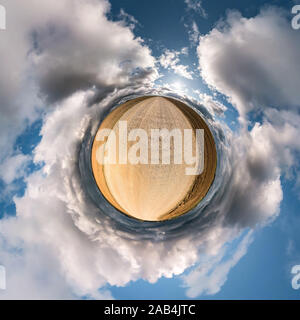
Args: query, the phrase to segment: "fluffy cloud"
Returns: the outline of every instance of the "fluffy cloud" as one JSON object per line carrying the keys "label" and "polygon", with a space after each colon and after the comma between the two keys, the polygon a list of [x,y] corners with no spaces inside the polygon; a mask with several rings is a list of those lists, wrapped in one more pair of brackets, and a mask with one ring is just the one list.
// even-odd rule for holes
{"label": "fluffy cloud", "polygon": [[26,168],[29,163],[31,159],[30,156],[19,153],[13,156],[6,159],[0,166],[0,178],[7,184],[11,184],[14,180],[24,176],[26,172],[25,173]]}
{"label": "fluffy cloud", "polygon": [[[29,0],[25,2],[3,0],[1,4],[5,6],[9,16],[6,31],[1,33],[0,45],[2,73],[7,76],[0,78],[0,96],[1,106],[0,129],[0,169],[1,179],[8,184],[4,194],[8,194],[14,187],[13,180],[26,177],[25,168],[30,160],[28,156],[13,152],[14,141],[27,126],[42,115],[51,112],[51,108],[65,107],[59,101],[83,89],[91,89],[98,98],[110,91],[132,84],[151,83],[156,77],[155,60],[141,39],[135,37],[132,30],[132,21],[127,25],[128,17],[121,11],[120,21],[110,22],[106,16],[111,5],[105,0],[89,0],[84,2],[79,0],[49,1],[40,2],[36,0]],[[57,238],[56,245],[49,245],[49,239],[42,229],[49,229],[39,219],[49,218],[55,211],[58,215],[54,217],[61,227],[66,226],[67,233],[61,228],[61,235],[66,234],[68,239],[72,237],[66,224],[68,220],[65,215],[69,209],[61,204],[59,197],[63,197],[62,193],[55,193],[52,209],[49,203],[52,198],[42,186],[57,188],[51,182],[51,178],[47,179],[49,185],[45,186],[42,182],[49,172],[30,175],[27,181],[28,187],[24,197],[28,202],[15,199],[17,210],[17,219],[1,221],[1,263],[7,265],[8,288],[4,294],[5,297],[51,298],[62,297],[74,297],[62,279],[68,278],[69,271],[63,268],[59,262],[62,252],[52,251],[62,241]],[[79,286],[76,282],[85,281],[84,288],[91,288],[94,279],[82,277],[82,266],[71,264],[74,272],[70,271],[70,282],[74,282],[74,287]],[[83,117],[87,107],[76,111],[75,104],[68,110],[70,118],[58,122],[67,132],[71,125],[69,121],[74,117]],[[54,148],[49,160],[47,156],[49,152],[45,152],[46,168],[57,173],[56,151],[63,150],[56,144],[57,150],[51,143],[48,148]],[[49,119],[42,130],[52,133],[54,142],[60,130]],[[94,289],[93,297],[110,297],[105,292],[101,293]],[[95,283],[100,287],[107,282],[100,277]],[[31,239],[39,239],[40,230],[42,235],[40,244]],[[74,159],[74,149],[66,155]],[[55,174],[56,183],[63,175]],[[79,279],[72,279],[77,271]],[[20,254],[15,256],[16,249]]]}
{"label": "fluffy cloud", "polygon": [[203,93],[202,93],[197,89],[193,91],[197,94],[199,98],[201,103],[207,108],[209,109],[210,113],[215,114],[220,116],[224,114],[224,113],[227,109],[224,105],[213,97],[213,96]]}
{"label": "fluffy cloud", "polygon": [[84,2],[69,0],[67,4],[72,7],[72,19],[67,18],[69,13],[52,21],[50,27],[46,25],[33,34],[36,43],[33,57],[33,62],[41,89],[51,103],[68,96],[77,91],[94,87],[121,87],[129,85],[133,82],[137,83],[141,74],[141,82],[145,80],[144,70],[148,71],[148,76],[155,78],[154,59],[151,55],[149,48],[142,46],[142,39],[136,39],[132,31],[121,23],[111,22],[105,16],[109,8],[107,2],[91,0]]}
{"label": "fluffy cloud", "polygon": [[[189,267],[195,268],[184,279],[188,295],[194,297],[201,293],[215,294],[224,283],[230,270],[244,254],[251,241],[251,232],[245,236],[230,260],[225,257],[226,244],[241,234],[245,228],[253,229],[274,219],[278,214],[282,197],[281,182],[282,174],[289,175],[291,166],[296,164],[295,152],[299,150],[299,116],[294,113],[298,92],[292,88],[276,92],[278,101],[273,96],[275,87],[284,82],[276,76],[282,70],[292,70],[293,59],[281,64],[276,48],[295,46],[294,56],[300,53],[293,41],[297,37],[289,33],[284,15],[276,10],[265,11],[255,18],[246,19],[236,14],[229,16],[226,26],[218,27],[202,38],[198,50],[202,75],[210,86],[228,96],[243,118],[242,124],[247,123],[247,112],[264,106],[261,122],[253,125],[249,131],[246,125],[237,133],[233,133],[223,124],[213,121],[210,110],[223,112],[225,107],[206,96],[202,96],[203,105],[197,106],[206,116],[215,134],[221,152],[220,173],[216,178],[216,188],[201,212],[196,212],[194,220],[186,221],[186,230],[174,237],[165,238],[157,232],[154,239],[142,239],[118,229],[108,216],[99,216],[99,210],[90,199],[83,186],[78,167],[78,151],[89,128],[95,129],[101,112],[116,98],[147,91],[147,85],[155,76],[154,61],[149,51],[124,23],[108,21],[105,15],[109,9],[107,1],[45,1],[38,13],[33,9],[41,6],[35,1],[31,0],[30,16],[22,16],[16,25],[22,26],[22,36],[15,45],[20,45],[19,51],[5,62],[10,66],[16,63],[16,79],[27,79],[28,71],[32,79],[28,98],[29,110],[22,112],[17,108],[15,117],[27,118],[34,113],[36,101],[51,104],[43,118],[42,139],[34,152],[34,162],[43,164],[42,168],[26,177],[27,187],[24,196],[15,199],[17,216],[0,220],[0,263],[6,266],[8,275],[8,289],[0,293],[2,298],[74,298],[84,296],[96,298],[111,298],[110,293],[104,289],[107,284],[121,286],[141,278],[153,283],[162,276],[169,277],[180,274]],[[159,59],[162,65],[185,75],[179,67],[178,52],[168,51]],[[3,94],[18,92],[19,100],[23,95],[22,82],[11,79],[10,87]],[[1,110],[12,122],[11,101],[20,108],[11,95]],[[23,170],[16,157],[15,171],[1,175],[11,182]],[[11,11],[17,6],[17,1],[9,1]],[[267,60],[260,70],[255,63]],[[277,38],[278,33],[290,36]],[[289,75],[296,81],[296,72]],[[265,59],[272,51],[272,59]],[[137,85],[131,89],[126,87],[131,84]],[[73,19],[66,19],[72,13]],[[278,59],[278,65],[271,64]]]}
{"label": "fluffy cloud", "polygon": [[284,108],[299,108],[300,94],[298,88],[300,69],[299,63],[300,55],[300,34],[291,28],[291,24],[284,11],[276,8],[267,8],[254,18],[248,19],[244,18],[237,12],[231,12],[226,21],[220,22],[219,26],[206,35],[201,37],[198,52],[201,74],[205,81],[215,89],[225,94],[244,116],[248,111],[269,107]]}
{"label": "fluffy cloud", "polygon": [[37,119],[45,105],[45,98],[50,102],[54,102],[80,89],[94,87],[100,90],[104,88],[113,90],[117,86],[125,86],[131,83],[152,81],[156,76],[154,65],[154,60],[149,49],[143,45],[142,40],[135,37],[133,33],[124,20],[117,22],[109,21],[105,15],[109,12],[110,4],[105,0],[89,0],[84,2],[79,0],[49,1],[44,1],[42,6],[38,0],[29,0],[25,2],[3,0],[1,5],[4,5],[9,16],[7,23],[7,30],[1,33],[0,49],[1,55],[1,72],[7,76],[0,78],[0,95],[1,107],[0,130],[0,160],[10,151],[15,139],[25,128],[27,124]]}
{"label": "fluffy cloud", "polygon": [[165,68],[166,69],[172,70],[177,74],[185,78],[189,79],[193,79],[192,74],[192,72],[188,70],[188,66],[187,66],[180,64],[180,55],[185,54],[183,55],[187,54],[187,48],[183,48],[181,51],[169,50],[167,49],[161,56],[159,60],[161,66]]}
{"label": "fluffy cloud", "polygon": [[120,12],[119,17],[121,20],[126,22],[129,27],[133,30],[136,26],[137,25],[139,25],[139,23],[135,18],[135,17],[125,12],[124,9],[121,8]]}
{"label": "fluffy cloud", "polygon": [[[89,93],[75,93],[46,117],[42,132],[43,137],[35,152],[35,162],[43,161],[46,165],[40,170],[27,177],[27,187],[25,195],[21,198],[16,198],[17,217],[2,220],[0,225],[3,244],[8,242],[9,246],[1,246],[2,262],[10,273],[13,280],[9,276],[10,289],[0,293],[2,298],[21,297],[27,294],[25,284],[32,281],[32,297],[38,297],[41,292],[48,292],[39,297],[52,296],[55,283],[61,282],[57,289],[57,297],[71,297],[66,288],[76,296],[86,295],[95,298],[109,298],[109,293],[98,290],[107,284],[122,286],[130,281],[142,278],[152,282],[163,276],[168,277],[181,273],[189,266],[195,263],[197,258],[198,245],[191,237],[183,238],[172,241],[158,242],[126,239],[105,219],[97,221],[98,210],[88,198],[82,187],[78,173],[76,154],[78,143],[82,143],[84,133],[91,120],[95,118],[108,101],[90,107],[88,103]],[[24,286],[18,286],[13,272],[18,272],[16,279],[23,279]],[[42,273],[47,278],[42,281],[37,276]],[[27,267],[22,270],[18,267],[20,262]],[[213,241],[209,241],[211,250],[214,246]],[[34,267],[30,269],[31,261],[35,261]],[[210,235],[204,234],[201,241]],[[54,284],[50,283],[54,276]],[[50,261],[48,266],[44,261]],[[15,252],[13,256],[9,252]]]}
{"label": "fluffy cloud", "polygon": [[[264,178],[257,180],[255,175],[251,175],[249,161],[255,168],[255,160],[261,155],[255,144],[255,137],[249,136],[249,142],[245,146],[245,141],[229,135],[229,143],[237,147],[226,151],[230,158],[224,162],[223,174],[219,178],[220,187],[213,201],[193,224],[189,231],[175,237],[162,240],[144,239],[132,235],[126,236],[113,225],[108,217],[98,215],[98,209],[90,200],[83,187],[78,170],[78,147],[82,144],[85,133],[90,124],[96,125],[101,111],[118,96],[126,96],[131,92],[128,89],[109,95],[99,104],[89,105],[91,91],[76,93],[56,106],[54,110],[46,116],[42,130],[42,140],[35,150],[35,163],[44,162],[43,168],[28,177],[26,193],[22,198],[15,198],[17,217],[4,219],[0,224],[3,243],[9,244],[1,247],[2,263],[12,272],[18,272],[17,279],[23,279],[24,285],[16,289],[17,283],[13,273],[8,280],[11,286],[10,290],[1,293],[3,298],[22,297],[27,283],[32,283],[32,298],[38,297],[42,291],[40,298],[57,296],[61,298],[87,296],[95,298],[110,298],[109,292],[98,290],[107,284],[121,286],[141,278],[153,283],[163,276],[170,278],[181,273],[189,267],[203,265],[203,256],[211,257],[205,264],[206,272],[193,272],[185,278],[185,285],[190,287],[186,292],[191,296],[201,293],[211,294],[219,290],[225,281],[230,268],[238,262],[247,245],[243,243],[231,262],[216,266],[220,256],[224,257],[224,245],[236,237],[244,227],[252,227],[276,216],[281,198],[279,177],[272,172]],[[201,282],[211,268],[219,275],[213,282],[209,276],[206,282]],[[42,282],[37,275],[44,273],[46,278]],[[28,267],[20,271],[19,262]],[[249,156],[247,151],[253,147],[253,153]],[[30,269],[31,261],[35,261],[34,268]],[[254,202],[259,193],[261,200]],[[56,293],[54,285],[59,282]],[[44,261],[50,261],[49,265],[45,265]],[[131,93],[138,92],[134,88]],[[277,196],[269,198],[270,194]],[[245,206],[239,209],[241,203]]]}
{"label": "fluffy cloud", "polygon": [[[263,9],[257,17],[249,19],[243,18],[238,12],[231,12],[226,19],[208,34],[200,38],[198,49],[199,62],[201,75],[211,88],[227,96],[229,100],[239,110],[241,129],[237,135],[233,135],[231,142],[233,155],[232,174],[227,186],[230,194],[222,200],[225,209],[224,225],[231,226],[236,226],[240,229],[247,227],[253,228],[258,224],[263,225],[274,220],[280,211],[280,203],[283,197],[281,179],[291,178],[293,168],[299,168],[298,155],[300,148],[298,137],[300,133],[299,116],[296,111],[299,106],[299,92],[296,87],[300,80],[297,62],[300,56],[299,35],[293,31],[284,11],[274,8]],[[248,244],[243,240],[240,247],[228,262],[222,263],[222,252],[214,258],[211,263],[194,270],[185,278],[185,283],[188,288],[187,293],[192,297],[202,293],[212,294],[218,291],[224,282],[230,269],[240,258],[244,254]],[[260,122],[252,123],[248,117],[249,111],[257,111],[260,116]],[[249,123],[252,128],[248,130]],[[283,49],[286,55],[282,55]],[[211,271],[213,276],[209,276]]]}

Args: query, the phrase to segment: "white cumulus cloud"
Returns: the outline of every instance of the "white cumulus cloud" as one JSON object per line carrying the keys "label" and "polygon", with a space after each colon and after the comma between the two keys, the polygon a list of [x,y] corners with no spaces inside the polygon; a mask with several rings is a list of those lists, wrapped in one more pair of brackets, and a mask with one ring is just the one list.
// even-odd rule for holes
{"label": "white cumulus cloud", "polygon": [[188,66],[180,64],[180,55],[186,55],[188,50],[184,47],[181,51],[171,50],[166,49],[164,53],[160,56],[159,61],[162,67],[166,69],[173,70],[175,74],[177,74],[185,78],[189,79],[193,79],[192,73],[189,69],[188,71]]}
{"label": "white cumulus cloud", "polygon": [[[87,0],[43,1],[42,5],[36,0],[27,1],[26,6],[32,6],[32,10],[24,10],[25,4],[9,0],[6,9],[20,13],[13,30],[15,38],[0,40],[0,46],[6,53],[5,67],[15,66],[15,72],[6,84],[0,79],[1,112],[12,127],[4,127],[5,134],[12,133],[10,144],[19,132],[16,125],[38,117],[43,110],[42,140],[34,150],[34,161],[44,166],[25,178],[27,186],[24,196],[15,197],[16,217],[7,217],[0,221],[0,262],[8,268],[7,290],[0,293],[0,298],[76,298],[84,296],[96,298],[110,298],[111,294],[105,288],[107,284],[121,286],[142,278],[152,283],[164,276],[168,278],[182,274],[189,266],[194,268],[184,279],[188,296],[194,297],[200,294],[212,294],[218,292],[226,280],[231,269],[243,256],[251,241],[251,231],[243,239],[230,260],[224,255],[226,244],[242,234],[245,228],[250,230],[274,220],[278,216],[282,197],[281,178],[291,174],[290,169],[298,163],[295,154],[299,149],[299,117],[295,112],[299,94],[295,84],[299,82],[299,71],[294,63],[299,53],[299,45],[294,43],[300,37],[291,33],[283,13],[274,9],[268,10],[249,20],[236,14],[229,15],[225,26],[219,26],[201,38],[198,50],[201,75],[213,89],[226,95],[240,113],[242,126],[241,131],[233,133],[223,124],[212,121],[209,111],[224,113],[225,107],[208,96],[202,95],[202,110],[207,112],[209,122],[213,127],[226,156],[222,165],[222,177],[218,177],[219,189],[192,232],[183,234],[175,238],[148,240],[127,237],[111,223],[109,217],[99,217],[97,208],[84,190],[78,170],[78,149],[90,124],[95,132],[99,113],[114,99],[128,94],[143,92],[139,87],[148,87],[156,77],[155,60],[141,39],[135,38],[131,27],[121,22],[108,21],[109,5],[107,1]],[[167,50],[159,59],[162,66],[189,79],[193,76],[186,66],[181,66],[178,55],[188,53],[185,49],[180,52]],[[2,178],[9,183],[21,174],[24,161],[13,154],[13,159],[2,162]],[[262,113],[261,120],[248,129],[247,111],[258,110]],[[288,49],[288,58],[282,63],[282,47]],[[29,85],[23,88],[23,79],[30,79]],[[14,165],[5,172],[10,160]],[[284,79],[278,77],[279,73],[285,75]],[[19,104],[23,97],[24,105]],[[12,54],[13,47],[17,54]],[[25,111],[21,108],[28,105]]]}

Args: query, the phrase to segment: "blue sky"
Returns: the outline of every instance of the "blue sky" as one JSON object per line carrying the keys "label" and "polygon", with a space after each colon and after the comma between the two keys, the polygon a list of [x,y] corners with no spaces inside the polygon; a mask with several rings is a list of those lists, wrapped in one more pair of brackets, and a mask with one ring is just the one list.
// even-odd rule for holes
{"label": "blue sky", "polygon": [[[200,77],[198,53],[199,37],[207,35],[214,29],[221,20],[226,20],[229,11],[238,10],[243,17],[248,19],[257,16],[263,8],[274,5],[289,11],[296,1],[247,1],[213,1],[203,0],[197,10],[188,7],[184,1],[178,0],[151,1],[131,0],[110,0],[111,8],[105,15],[106,19],[117,23],[121,18],[125,27],[137,37],[141,38],[143,42],[136,44],[125,31],[119,42],[126,38],[130,51],[120,54],[122,58],[128,54],[135,67],[153,66],[156,59],[155,67],[161,76],[154,81],[155,87],[168,86],[198,100],[204,99],[203,94],[214,98],[214,102],[226,107],[224,114],[216,114],[215,118],[229,127],[238,136],[240,127],[238,115],[243,112],[246,104],[239,93],[234,92],[235,88],[231,87],[233,93],[230,100],[226,98],[230,93],[228,87],[216,81],[208,84],[210,78],[206,75]],[[63,131],[60,124],[54,125],[55,121],[73,114],[67,100],[60,100],[62,93],[52,81],[53,77],[59,84],[61,79],[52,75],[50,65],[57,71],[51,63],[56,60],[54,54],[64,54],[64,46],[58,46],[53,50],[47,47],[51,41],[42,41],[45,31],[39,26],[26,26],[32,36],[34,28],[39,31],[40,42],[37,48],[44,52],[51,52],[40,59],[38,53],[28,65],[30,70],[32,63],[40,63],[39,68],[29,76],[23,70],[29,87],[32,79],[36,76],[38,85],[34,86],[32,96],[28,97],[22,90],[18,89],[19,100],[24,101],[24,107],[15,109],[24,117],[16,124],[18,134],[14,137],[10,132],[10,119],[6,112],[6,97],[3,93],[3,120],[7,115],[8,125],[3,130],[7,136],[5,145],[9,145],[0,158],[0,170],[0,220],[6,220],[10,217],[21,216],[25,212],[24,217],[30,216],[39,205],[32,206],[33,200],[29,198],[37,191],[44,175],[50,175],[49,181],[57,179],[55,173],[57,163],[53,160],[60,157],[59,153],[64,152],[61,141],[57,143],[55,135],[49,132],[58,132],[68,138],[71,133],[77,131],[71,125]],[[279,204],[280,214],[269,221],[261,226],[255,227],[246,251],[229,269],[224,282],[216,293],[202,292],[193,297],[197,299],[300,299],[300,291],[294,290],[291,285],[291,269],[293,265],[300,264],[300,236],[298,230],[300,219],[299,213],[300,199],[296,181],[298,170],[297,165],[293,165],[289,170],[284,162],[280,176],[280,180],[283,198]],[[85,278],[74,280],[79,271],[73,269],[70,277],[75,284],[71,294],[63,285],[58,294],[52,287],[47,297],[81,297],[90,295],[96,298],[102,298],[103,291],[109,291],[112,297],[119,299],[188,299],[187,288],[184,284],[184,278],[189,276],[196,264],[190,263],[179,276],[172,274],[171,278],[160,277],[153,283],[143,279],[142,274],[147,274],[144,278],[148,277],[147,271],[142,270],[137,277],[135,274],[130,278],[116,276],[116,281],[107,269],[97,276],[92,273]],[[49,277],[55,279],[53,287],[62,280],[72,267],[65,261],[55,262],[56,256],[63,254],[55,249],[59,246],[56,242],[49,251],[49,260],[54,265],[58,264],[57,273],[53,272]],[[247,128],[250,132],[256,123],[264,124],[265,118],[271,117],[263,108],[264,98],[262,94],[258,99],[259,107],[249,107]],[[225,244],[226,250],[219,263],[229,261],[233,258],[247,230],[252,229],[247,226],[238,237]],[[18,160],[20,154],[23,162],[16,166],[13,178],[9,175],[7,161]],[[96,87],[100,90],[106,78],[96,77],[79,84],[78,92],[86,87],[86,83],[100,80]],[[299,116],[299,105],[295,112],[288,104],[294,105],[288,100],[286,106],[275,106],[275,110],[285,110],[282,117],[287,120],[285,112],[292,110]],[[26,247],[31,254],[37,244],[27,234],[20,240],[29,243]],[[169,60],[167,67],[163,66],[162,57],[169,58],[168,54],[175,54],[173,60],[178,58],[174,68]],[[7,258],[8,252],[0,250],[0,264],[10,263],[11,258]],[[98,280],[100,285],[92,293],[83,285]],[[81,120],[85,115],[78,106],[74,113],[74,122]],[[24,287],[29,286],[35,277],[34,270],[25,275],[29,280],[24,281]],[[123,88],[117,74],[111,82],[118,88]],[[105,34],[96,48],[102,54],[102,46],[106,45]],[[151,52],[143,52],[143,60],[137,55],[144,46],[150,47]],[[75,44],[72,51],[82,40],[76,31],[73,40]],[[65,200],[68,213],[73,210],[74,202]],[[92,72],[87,65],[87,71],[79,78],[78,83]],[[51,144],[53,139],[53,154],[45,148],[46,142]],[[48,280],[47,272],[41,264],[40,274]],[[32,293],[33,298],[38,297],[39,285],[31,285],[38,294]],[[34,173],[39,173],[43,167],[45,169],[36,183]],[[45,207],[40,203],[41,213],[47,205],[52,213],[51,204],[44,202]],[[195,43],[191,36],[195,33],[195,24],[198,30]],[[31,52],[25,46],[23,59]],[[12,246],[15,245],[15,235],[12,230]],[[0,82],[0,97],[4,88],[4,84]],[[128,266],[125,262],[122,267],[125,273]],[[296,162],[298,161],[299,149],[295,153]],[[36,95],[35,88],[40,86],[40,92]],[[98,62],[97,58],[91,57],[92,62]],[[4,235],[1,245],[7,242]],[[217,265],[213,266],[211,279]],[[16,292],[9,292],[10,296],[14,297]],[[54,60],[47,60],[52,53]],[[42,256],[48,256],[46,248]],[[63,22],[57,18],[58,26]],[[49,194],[56,193],[52,190],[48,189]],[[282,159],[280,159],[277,166],[281,166]],[[39,101],[40,95],[46,98]],[[53,14],[56,18],[58,8]],[[47,198],[35,199],[37,202]],[[89,43],[92,48],[93,42],[96,38]],[[61,204],[57,200],[57,209]],[[21,110],[29,110],[27,114]],[[274,165],[270,158],[270,166]],[[47,238],[45,247],[49,245]],[[66,288],[70,288],[67,280]],[[45,225],[45,230],[51,234]],[[128,27],[133,23],[135,27]],[[119,47],[115,51],[122,51]],[[82,223],[79,218],[77,224]],[[104,254],[101,259],[106,259]],[[108,87],[112,84],[104,84]],[[2,232],[5,234],[4,226]],[[60,107],[60,102],[64,107]]]}

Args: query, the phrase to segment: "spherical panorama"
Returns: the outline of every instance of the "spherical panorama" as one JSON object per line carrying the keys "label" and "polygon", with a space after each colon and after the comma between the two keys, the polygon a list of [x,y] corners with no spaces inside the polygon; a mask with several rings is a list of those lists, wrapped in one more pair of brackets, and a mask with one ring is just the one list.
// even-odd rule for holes
{"label": "spherical panorama", "polygon": [[94,138],[91,155],[92,170],[96,184],[106,200],[123,214],[142,221],[161,221],[173,219],[184,214],[196,206],[206,195],[214,179],[217,165],[217,153],[213,136],[208,126],[199,113],[181,101],[172,98],[159,96],[143,96],[126,102],[114,108],[102,122]]}

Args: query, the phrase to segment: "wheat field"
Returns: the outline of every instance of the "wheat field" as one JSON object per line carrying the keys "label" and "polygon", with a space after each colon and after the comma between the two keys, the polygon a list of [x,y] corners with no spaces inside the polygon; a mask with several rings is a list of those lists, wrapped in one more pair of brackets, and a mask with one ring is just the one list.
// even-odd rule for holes
{"label": "wheat field", "polygon": [[[195,144],[196,146],[195,129],[204,129],[204,169],[202,174],[196,176],[186,175],[187,163],[175,164],[173,160],[170,164],[151,164],[150,140],[147,145],[149,158],[148,164],[122,164],[118,163],[114,164],[100,164],[96,158],[97,150],[104,142],[106,150],[112,147],[109,137],[105,142],[94,140],[92,148],[91,160],[94,177],[98,187],[106,199],[116,208],[124,214],[143,221],[158,221],[169,220],[185,213],[197,205],[207,193],[214,179],[217,162],[217,154],[214,139],[205,121],[192,109],[180,101],[171,98],[151,96],[138,98],[125,103],[113,110],[100,125],[99,130],[106,128],[114,131],[117,138],[117,159],[119,155],[119,121],[127,121],[128,131],[139,128],[145,130],[151,137],[151,129],[180,129],[183,133],[183,129],[193,129],[193,152],[196,153]],[[128,150],[137,142],[128,142],[127,148]],[[174,156],[174,149],[171,141],[171,160]]]}

